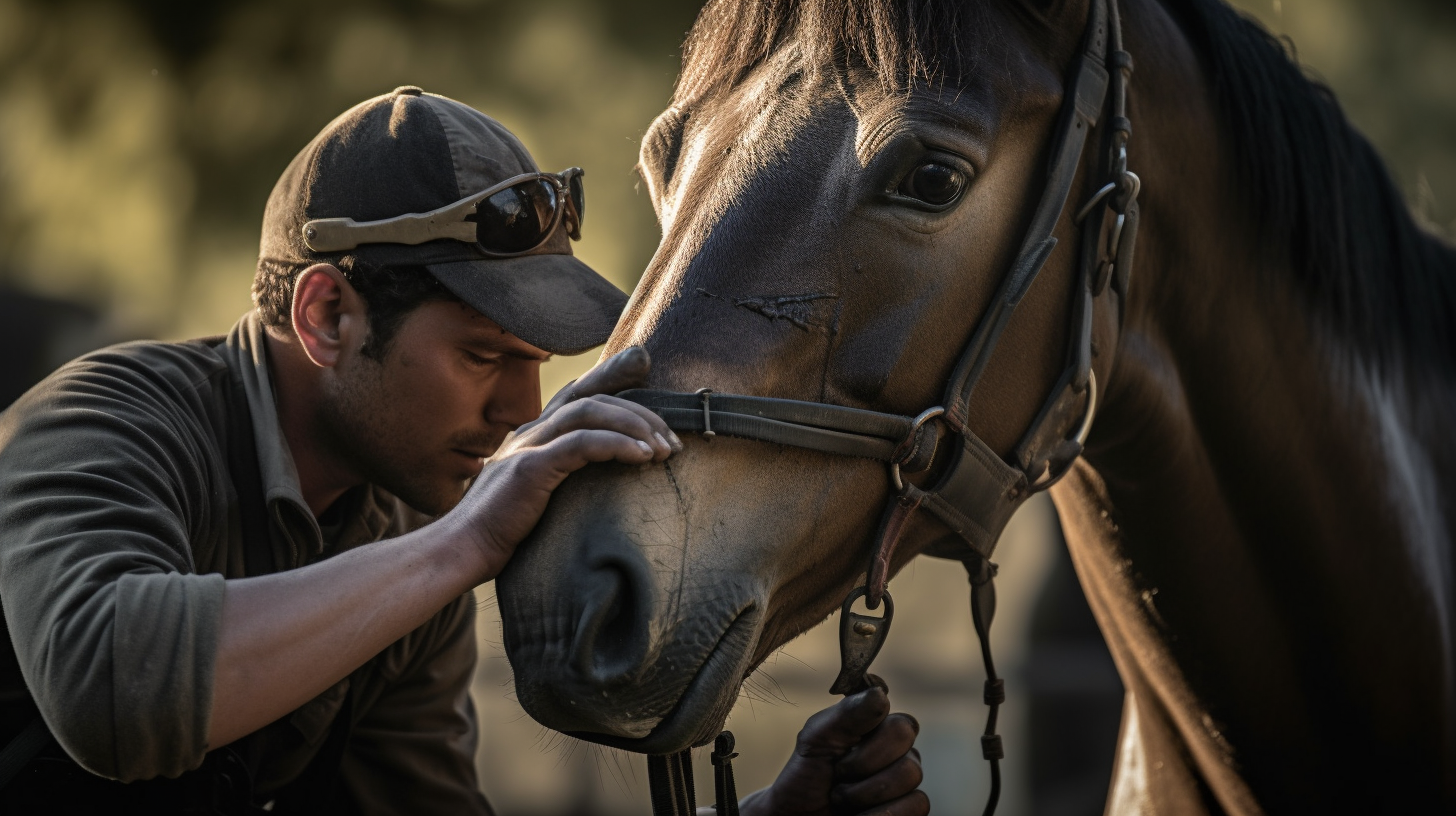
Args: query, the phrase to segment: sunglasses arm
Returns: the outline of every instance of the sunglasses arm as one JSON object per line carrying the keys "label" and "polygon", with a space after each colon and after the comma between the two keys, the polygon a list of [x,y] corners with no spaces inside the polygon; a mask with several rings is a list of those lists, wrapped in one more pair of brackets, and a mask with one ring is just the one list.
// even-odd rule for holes
{"label": "sunglasses arm", "polygon": [[461,220],[460,207],[454,205],[429,213],[404,215],[377,221],[357,222],[350,218],[329,218],[312,220],[306,223],[302,230],[305,243],[313,252],[336,252],[354,249],[361,244],[386,243],[416,245],[439,239],[450,239],[467,242],[476,241],[476,227],[474,223]]}

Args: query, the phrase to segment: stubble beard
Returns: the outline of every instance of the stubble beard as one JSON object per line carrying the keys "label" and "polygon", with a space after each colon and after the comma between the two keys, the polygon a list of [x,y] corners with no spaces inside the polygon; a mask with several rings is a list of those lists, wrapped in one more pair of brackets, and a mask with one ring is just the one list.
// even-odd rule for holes
{"label": "stubble beard", "polygon": [[382,363],[358,357],[348,372],[338,371],[325,393],[321,408],[319,433],[330,453],[367,482],[390,493],[416,511],[432,516],[441,516],[459,503],[469,485],[469,480],[454,481],[432,476],[428,462],[418,458],[420,446],[412,443],[401,431],[401,419],[386,408],[398,396],[390,394],[386,386]]}

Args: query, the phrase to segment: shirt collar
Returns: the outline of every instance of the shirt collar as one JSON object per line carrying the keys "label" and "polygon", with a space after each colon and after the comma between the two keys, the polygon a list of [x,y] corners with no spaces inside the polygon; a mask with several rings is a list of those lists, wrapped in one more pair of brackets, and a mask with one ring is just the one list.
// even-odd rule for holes
{"label": "shirt collar", "polygon": [[285,541],[275,543],[275,555],[286,568],[299,566],[325,554],[377,539],[389,525],[390,515],[380,504],[376,489],[367,484],[348,491],[339,501],[339,509],[345,513],[338,540],[327,546],[317,521],[303,497],[297,470],[279,421],[275,393],[271,380],[265,328],[255,310],[243,316],[232,329],[225,342],[228,363],[239,373],[252,423],[264,498],[270,522]]}

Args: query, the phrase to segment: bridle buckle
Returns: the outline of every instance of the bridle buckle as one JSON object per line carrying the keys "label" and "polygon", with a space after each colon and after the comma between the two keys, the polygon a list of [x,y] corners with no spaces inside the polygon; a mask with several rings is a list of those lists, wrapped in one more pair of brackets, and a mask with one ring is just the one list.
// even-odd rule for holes
{"label": "bridle buckle", "polygon": [[946,413],[944,406],[936,406],[922,412],[914,418],[905,438],[897,448],[889,463],[889,470],[892,483],[897,491],[903,491],[904,485],[900,471],[901,465],[914,457],[918,450],[920,432],[925,423]]}
{"label": "bridle buckle", "polygon": [[711,418],[711,413],[710,396],[714,390],[710,388],[702,388],[694,393],[700,395],[701,399],[702,414],[704,429],[701,435],[706,439],[710,440],[717,435],[712,429]]}

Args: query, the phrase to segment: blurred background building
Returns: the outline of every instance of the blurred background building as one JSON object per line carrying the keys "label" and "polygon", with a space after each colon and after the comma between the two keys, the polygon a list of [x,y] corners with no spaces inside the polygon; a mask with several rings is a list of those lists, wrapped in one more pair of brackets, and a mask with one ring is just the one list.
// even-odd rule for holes
{"label": "blurred background building", "polygon": [[[678,65],[678,45],[698,10],[695,0],[365,0],[89,0],[0,0],[0,408],[53,367],[84,350],[120,339],[221,334],[247,309],[263,202],[288,159],[331,118],[359,100],[407,83],[459,99],[496,117],[522,137],[545,170],[579,165],[589,169],[590,218],[578,254],[624,289],[632,288],[659,240],[652,210],[633,171],[640,136],[668,98]],[[1004,815],[1100,813],[1116,735],[1121,688],[1081,601],[1048,503],[1039,501],[1017,518],[1002,543],[1002,606],[995,629],[999,661],[1010,676]],[[1303,61],[1335,88],[1351,117],[1385,155],[1417,214],[1437,230],[1456,234],[1456,7],[1447,0],[1235,0],[1237,5],[1293,41]],[[891,685],[897,706],[920,718],[927,788],[939,814],[979,813],[986,786],[976,738],[984,716],[964,578],[954,564],[922,560],[893,584],[900,608],[894,635],[877,665]],[[481,590],[481,660],[476,691],[484,735],[479,757],[483,786],[504,816],[648,813],[642,758],[569,741],[534,724],[514,702],[490,586]],[[825,691],[838,667],[834,628],[823,625],[787,647],[749,682],[729,724],[739,736],[741,790],[770,782],[807,715],[834,701]],[[592,355],[553,362],[546,372],[548,395],[594,361]]]}

